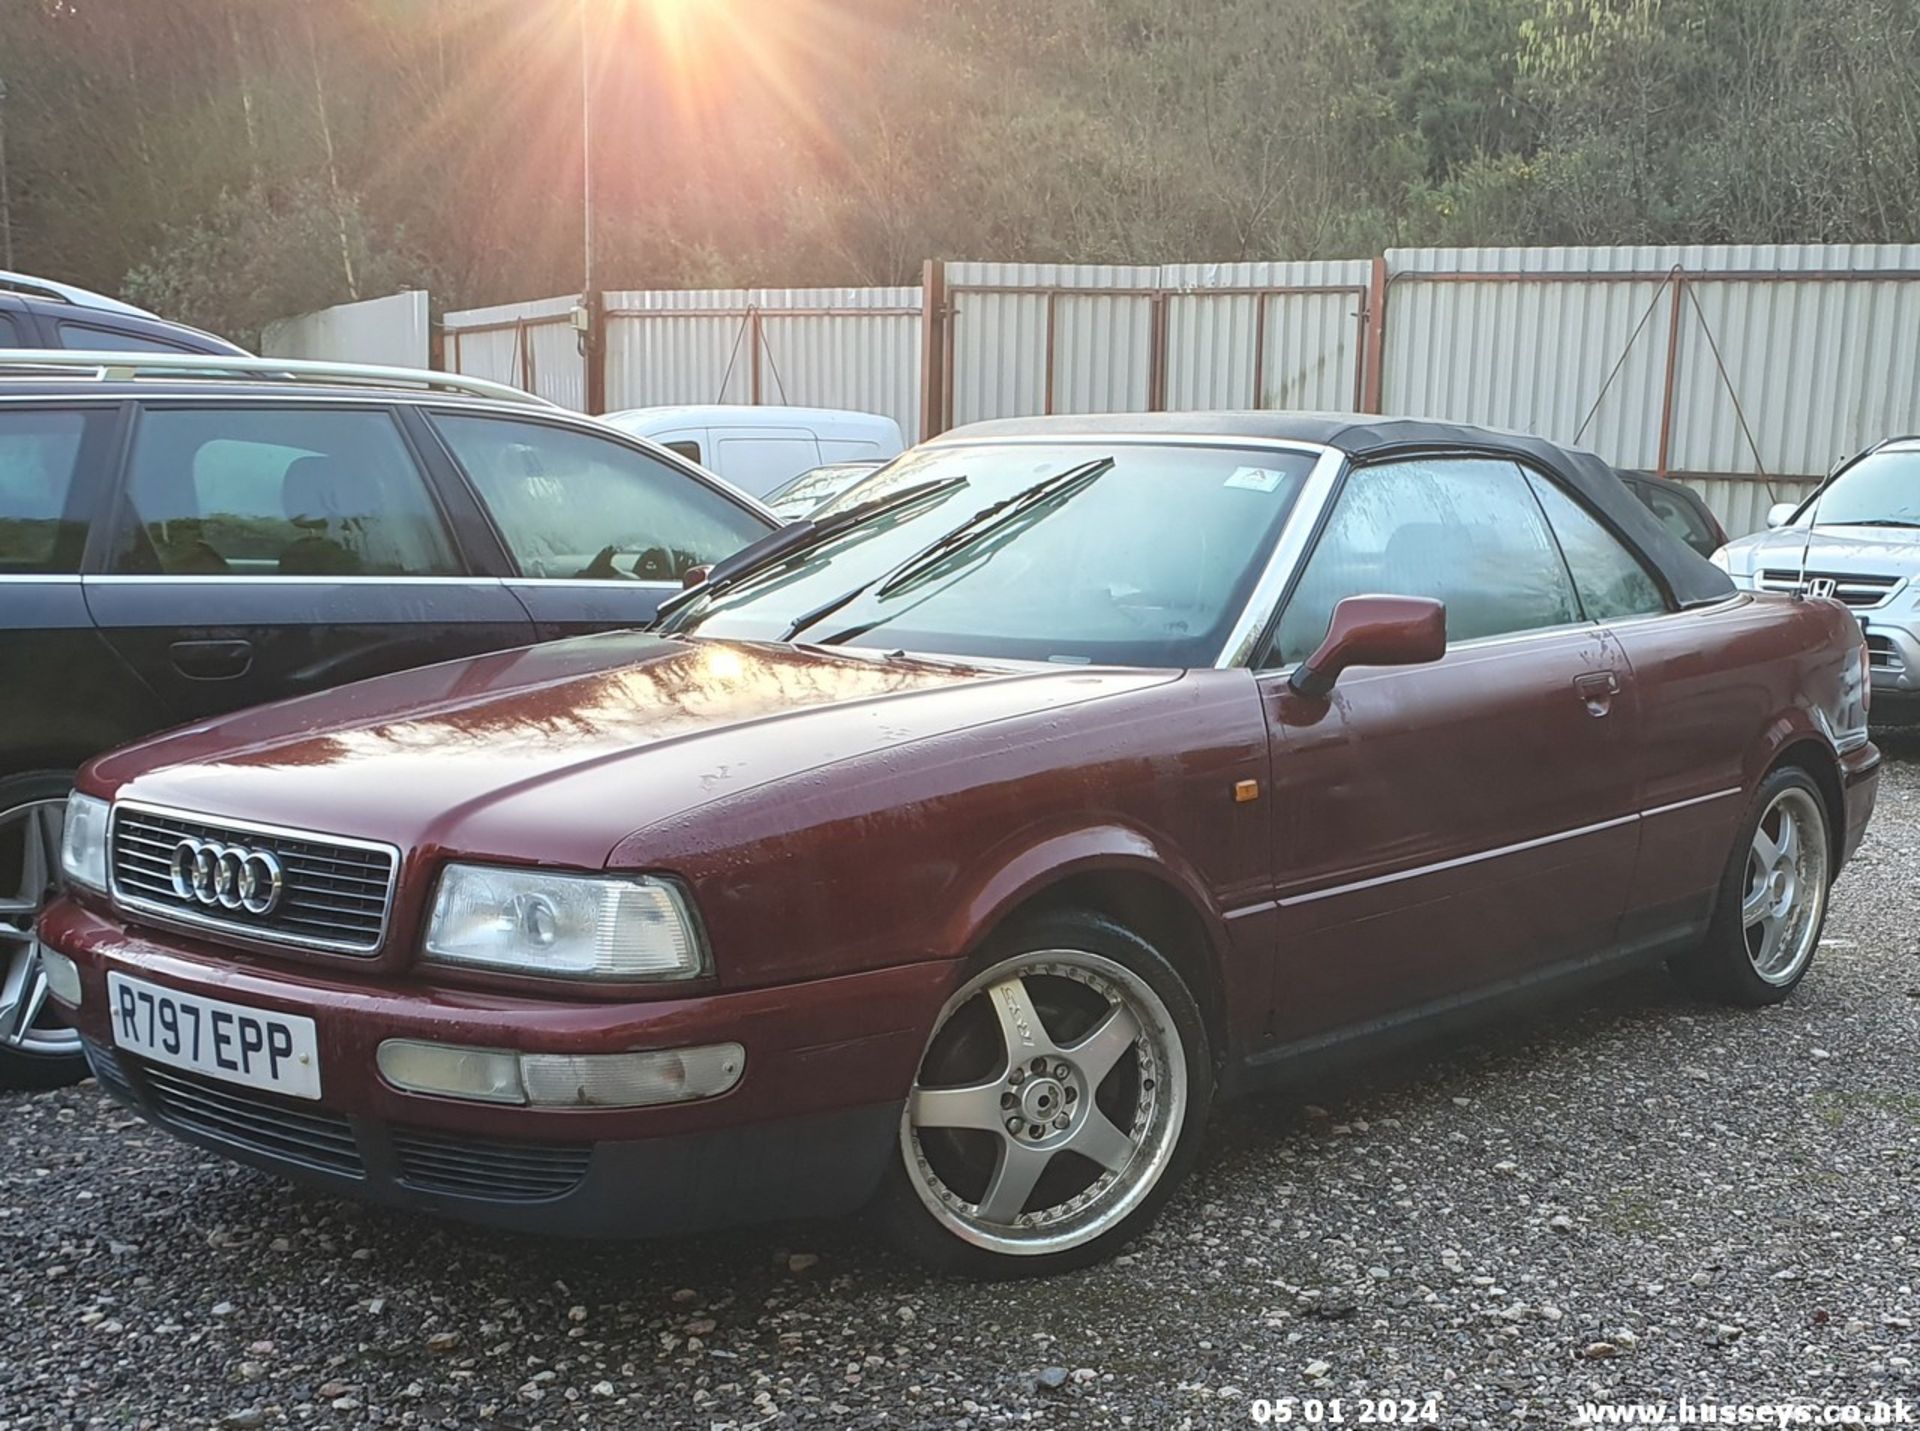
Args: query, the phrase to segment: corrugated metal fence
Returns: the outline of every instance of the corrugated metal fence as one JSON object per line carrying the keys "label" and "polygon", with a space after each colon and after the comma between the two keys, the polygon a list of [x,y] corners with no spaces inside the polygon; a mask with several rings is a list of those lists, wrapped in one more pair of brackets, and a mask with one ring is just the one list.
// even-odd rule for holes
{"label": "corrugated metal fence", "polygon": [[565,296],[445,314],[442,327],[442,354],[445,370],[512,384],[579,411],[589,409],[586,363],[580,336],[571,319],[578,298]]}
{"label": "corrugated metal fence", "polygon": [[943,298],[940,410],[944,426],[1001,416],[1131,410],[1253,407],[1346,409],[1359,405],[1365,305],[1371,265],[1364,261],[1126,267],[950,263],[935,281]]}
{"label": "corrugated metal fence", "polygon": [[923,295],[918,287],[611,292],[605,295],[607,410],[673,403],[745,402],[846,408],[889,414],[909,436],[920,431],[920,358]]}
{"label": "corrugated metal fence", "polygon": [[1836,460],[1883,436],[1920,429],[1920,245],[1787,245],[1562,249],[1396,250],[1387,253],[1381,408],[1516,428],[1591,447],[1616,464],[1680,476],[1703,492],[1731,531],[1759,527],[1769,502],[1800,497]]}
{"label": "corrugated metal fence", "polygon": [[519,385],[569,407],[606,411],[678,403],[772,403],[857,409],[892,415],[910,437],[920,431],[922,295],[918,287],[885,288],[611,291],[601,295],[593,321],[602,325],[604,358],[599,401],[589,402],[592,379],[573,318],[579,299],[569,296],[447,314],[443,326],[443,354],[448,369]]}
{"label": "corrugated metal fence", "polygon": [[1920,431],[1920,245],[1391,250],[1378,260],[1131,266],[928,263],[921,288],[616,292],[598,297],[596,357],[583,359],[568,297],[447,315],[443,348],[448,367],[518,383],[571,406],[605,410],[672,402],[783,402],[859,408],[892,414],[910,435],[991,417],[1052,412],[1224,408],[1352,409],[1433,416],[1524,430],[1593,448],[1615,463],[1681,477],[1700,489],[1733,532],[1757,527],[1769,502],[1800,495],[1838,458],[1892,432]]}

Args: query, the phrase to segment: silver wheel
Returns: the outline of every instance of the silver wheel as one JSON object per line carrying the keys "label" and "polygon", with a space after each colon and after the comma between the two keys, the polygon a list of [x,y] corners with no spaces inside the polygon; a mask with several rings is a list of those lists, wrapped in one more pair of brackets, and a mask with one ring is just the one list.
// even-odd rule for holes
{"label": "silver wheel", "polygon": [[900,1140],[910,1183],[935,1220],[965,1241],[1001,1254],[1042,1255],[1081,1246],[1114,1228],[1140,1205],[1160,1180],[1179,1141],[1188,1101],[1187,1053],[1170,1011],[1146,980],[1121,963],[1089,951],[1054,949],[1015,955],[968,982],[943,1009],[903,1115]]}
{"label": "silver wheel", "polygon": [[66,800],[42,799],[28,801],[0,811],[0,1049],[45,1057],[78,1056],[81,1050],[79,1037],[49,1004],[37,931],[38,917],[56,888]]}
{"label": "silver wheel", "polygon": [[1771,985],[1785,985],[1797,978],[1813,954],[1822,923],[1828,890],[1829,848],[1825,816],[1817,797],[1803,788],[1787,788],[1777,795],[1764,811],[1754,835],[1747,862],[1741,916],[1747,952],[1757,975]]}

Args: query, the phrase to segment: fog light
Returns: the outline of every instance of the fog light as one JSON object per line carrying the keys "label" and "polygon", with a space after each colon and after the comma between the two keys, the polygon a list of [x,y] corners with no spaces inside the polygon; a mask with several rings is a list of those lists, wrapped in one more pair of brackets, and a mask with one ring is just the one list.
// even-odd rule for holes
{"label": "fog light", "polygon": [[480,1101],[518,1104],[526,1102],[517,1056],[509,1051],[453,1046],[413,1040],[396,1039],[382,1042],[375,1057],[381,1074],[391,1084],[403,1090]]}
{"label": "fog light", "polygon": [[599,1055],[526,1054],[519,1061],[530,1103],[542,1106],[632,1107],[680,1102],[716,1096],[734,1087],[744,1070],[745,1051],[737,1042],[710,1046]]}
{"label": "fog light", "polygon": [[554,1107],[635,1107],[674,1103],[716,1096],[735,1087],[744,1070],[745,1050],[736,1043],[667,1050],[649,1050],[608,1054],[534,1054],[397,1039],[381,1043],[375,1061],[388,1083],[404,1091],[480,1101]]}
{"label": "fog light", "polygon": [[77,1008],[82,1004],[83,986],[77,965],[67,956],[42,946],[41,963],[49,993],[62,1004]]}

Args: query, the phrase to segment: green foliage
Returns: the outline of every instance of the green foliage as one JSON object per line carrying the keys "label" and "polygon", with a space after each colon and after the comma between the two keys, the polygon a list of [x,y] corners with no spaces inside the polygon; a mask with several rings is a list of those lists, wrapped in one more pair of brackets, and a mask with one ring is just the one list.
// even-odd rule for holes
{"label": "green foliage", "polygon": [[406,255],[397,244],[373,244],[358,203],[347,197],[337,203],[317,184],[302,183],[271,191],[262,185],[217,194],[204,211],[181,226],[166,225],[148,258],[127,272],[121,287],[131,301],[248,344],[256,343],[262,326],[272,320],[318,309],[355,295],[370,296],[427,285],[424,264]]}
{"label": "green foliage", "polygon": [[0,8],[0,77],[8,82],[6,149],[18,265],[129,295],[245,340],[268,318],[424,283],[444,305],[500,301],[582,286],[581,16],[592,77],[596,276],[601,287],[911,282],[927,257],[1109,262],[1367,255],[1399,243],[1912,241],[1920,230],[1920,0],[1023,0],[685,0],[657,11],[650,0],[88,0],[11,0]]}

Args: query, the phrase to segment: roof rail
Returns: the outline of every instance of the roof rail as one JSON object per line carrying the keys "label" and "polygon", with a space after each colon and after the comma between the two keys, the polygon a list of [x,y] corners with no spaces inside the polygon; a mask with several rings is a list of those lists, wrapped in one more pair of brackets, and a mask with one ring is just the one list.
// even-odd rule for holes
{"label": "roof rail", "polygon": [[247,377],[270,381],[356,387],[386,387],[434,390],[532,406],[555,407],[549,400],[508,385],[465,375],[426,370],[296,359],[209,355],[0,349],[0,381],[12,373],[35,378],[76,376],[110,383],[174,377],[217,379]]}
{"label": "roof rail", "polygon": [[0,290],[47,298],[85,308],[157,320],[158,316],[144,309],[87,289],[13,271],[0,270]]}

